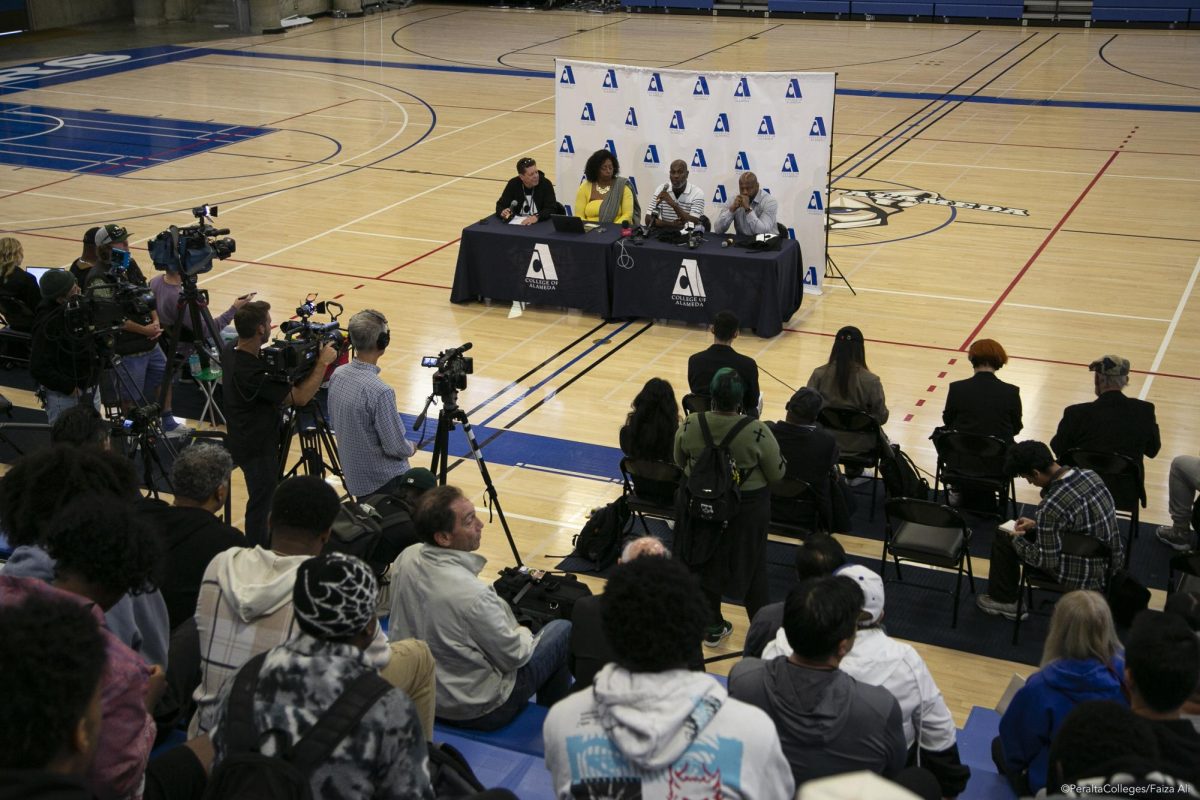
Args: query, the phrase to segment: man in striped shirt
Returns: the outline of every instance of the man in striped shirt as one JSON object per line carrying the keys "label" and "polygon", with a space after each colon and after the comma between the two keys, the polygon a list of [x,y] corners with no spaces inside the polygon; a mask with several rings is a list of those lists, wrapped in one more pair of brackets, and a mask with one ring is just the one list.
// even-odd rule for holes
{"label": "man in striped shirt", "polygon": [[646,217],[647,227],[669,230],[679,230],[687,223],[699,224],[704,211],[704,192],[688,182],[689,172],[685,161],[677,159],[671,163],[669,170],[669,181],[661,185],[656,189]]}

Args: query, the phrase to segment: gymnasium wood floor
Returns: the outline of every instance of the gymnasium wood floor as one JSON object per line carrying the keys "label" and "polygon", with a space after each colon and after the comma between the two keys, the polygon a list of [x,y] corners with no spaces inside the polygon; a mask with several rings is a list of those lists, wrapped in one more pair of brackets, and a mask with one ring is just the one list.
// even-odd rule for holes
{"label": "gymnasium wood floor", "polygon": [[[1200,428],[1195,399],[1200,373],[1200,238],[1194,225],[1200,195],[1200,35],[1182,32],[1040,29],[624,14],[530,13],[429,4],[357,20],[324,20],[282,36],[217,40],[194,26],[140,32],[127,26],[100,26],[4,40],[3,67],[65,55],[205,39],[214,52],[10,94],[4,102],[267,127],[278,132],[116,177],[27,167],[0,166],[0,228],[23,239],[28,265],[65,265],[78,254],[78,236],[89,225],[112,221],[128,225],[139,245],[169,224],[189,223],[187,209],[201,202],[221,203],[220,224],[233,228],[239,252],[200,280],[219,306],[248,290],[273,303],[277,323],[311,291],[343,303],[348,313],[373,306],[390,317],[393,343],[382,365],[404,412],[419,412],[430,386],[418,358],[472,340],[476,371],[462,400],[473,421],[552,438],[612,447],[629,402],[646,379],[657,374],[684,388],[687,356],[710,341],[704,330],[675,323],[608,324],[575,312],[535,308],[510,321],[507,307],[448,303],[460,228],[488,213],[519,156],[530,154],[554,178],[553,56],[712,70],[836,70],[840,77],[833,157],[836,190],[920,189],[956,201],[1027,210],[1028,216],[924,203],[892,213],[886,226],[834,231],[830,252],[858,295],[831,281],[824,297],[809,296],[784,333],[769,341],[745,335],[737,344],[764,368],[765,418],[781,417],[784,400],[827,355],[833,331],[851,322],[866,331],[870,367],[882,376],[893,415],[886,431],[930,471],[935,462],[928,434],[939,423],[947,382],[969,375],[964,348],[980,335],[999,339],[1014,357],[1001,376],[1023,388],[1026,437],[1049,440],[1065,405],[1091,399],[1087,362],[1111,351],[1131,358],[1135,372],[1128,392],[1156,403],[1164,442],[1161,456],[1147,464],[1148,520],[1166,521],[1166,475],[1172,455],[1196,452]],[[615,484],[560,471],[492,463],[492,473],[522,553],[533,566],[549,566],[567,550],[588,509],[615,496]],[[1028,667],[921,645],[960,725],[972,704],[994,705],[1011,673]],[[501,529],[491,524],[482,550],[496,569],[509,561]],[[482,498],[480,476],[468,462],[454,471],[453,480]],[[876,543],[843,534],[848,549],[876,555]],[[737,608],[731,649],[739,649],[746,622]],[[34,398],[18,391],[13,401],[33,408]]]}

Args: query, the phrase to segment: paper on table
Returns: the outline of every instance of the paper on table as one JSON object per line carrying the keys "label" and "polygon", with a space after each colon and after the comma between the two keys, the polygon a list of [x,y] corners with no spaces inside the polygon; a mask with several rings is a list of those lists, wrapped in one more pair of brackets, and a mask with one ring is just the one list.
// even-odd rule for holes
{"label": "paper on table", "polygon": [[509,224],[522,224],[529,217],[527,216],[514,215],[509,221]]}

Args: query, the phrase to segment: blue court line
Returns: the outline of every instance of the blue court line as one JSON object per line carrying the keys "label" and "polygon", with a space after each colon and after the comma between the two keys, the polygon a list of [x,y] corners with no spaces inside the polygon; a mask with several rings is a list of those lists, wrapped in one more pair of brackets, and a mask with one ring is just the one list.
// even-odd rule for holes
{"label": "blue court line", "polygon": [[[381,68],[548,79],[556,79],[556,72],[400,62],[256,52],[210,48],[189,48],[163,46],[114,52],[132,56],[129,60],[109,65],[69,70],[53,75],[34,75],[0,83],[0,96],[29,89],[40,88],[210,55],[377,67]],[[977,95],[847,89],[836,89],[836,94],[844,96],[928,101],[936,100],[986,104],[1149,112],[1200,113],[1200,105],[1185,105],[1097,101],[1081,101]],[[26,65],[34,68],[42,62]]]}

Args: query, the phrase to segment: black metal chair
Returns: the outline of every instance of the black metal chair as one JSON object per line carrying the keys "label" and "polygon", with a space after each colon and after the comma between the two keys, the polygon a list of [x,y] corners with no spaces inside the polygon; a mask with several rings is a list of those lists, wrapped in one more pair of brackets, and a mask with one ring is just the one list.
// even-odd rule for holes
{"label": "black metal chair", "polygon": [[[1019,631],[1026,607],[1031,614],[1035,609],[1033,590],[1036,589],[1060,595],[1066,594],[1079,588],[1063,584],[1054,576],[1042,570],[1022,563],[1019,582],[1016,615],[1012,642],[1015,646],[1019,640]],[[1104,575],[1101,593],[1107,594],[1108,581],[1112,573],[1112,553],[1109,547],[1093,537],[1075,533],[1062,533],[1061,556],[1075,556],[1083,558],[1098,558],[1104,560]]]}
{"label": "black metal chair", "polygon": [[1169,595],[1176,590],[1174,573],[1179,572],[1186,576],[1200,577],[1200,549],[1176,554],[1170,559],[1167,580],[1167,594]]}
{"label": "black metal chair", "polygon": [[683,471],[676,464],[661,461],[624,457],[620,464],[624,487],[624,495],[631,513],[639,519],[646,534],[650,534],[646,516],[674,521],[676,515],[674,495],[683,478]]}
{"label": "black metal chair", "polygon": [[711,407],[711,396],[694,393],[689,393],[684,395],[681,402],[684,412],[688,414],[709,411]]}
{"label": "black metal chair", "polygon": [[34,313],[24,302],[15,296],[4,292],[0,292],[0,322],[3,326],[0,330],[0,364],[10,369],[17,364],[28,364],[30,356]]}
{"label": "black metal chair", "polygon": [[1128,564],[1134,540],[1137,536],[1140,519],[1140,508],[1146,506],[1143,469],[1138,461],[1128,456],[1113,452],[1094,451],[1082,449],[1073,449],[1064,454],[1064,463],[1096,472],[1101,478],[1112,495],[1117,512],[1128,519],[1128,530],[1123,565]]}
{"label": "black metal chair", "polygon": [[843,467],[863,471],[870,469],[875,473],[872,485],[869,518],[873,521],[879,482],[879,464],[885,448],[879,423],[867,413],[855,409],[832,407],[825,407],[819,412],[818,423],[832,433],[838,444],[840,453],[839,462]]}
{"label": "black metal chair", "polygon": [[910,498],[892,498],[885,503],[886,526],[880,576],[886,580],[886,569],[889,555],[895,564],[898,580],[903,581],[900,561],[909,561],[956,571],[956,582],[953,594],[952,627],[956,627],[964,568],[969,582],[970,590],[974,595],[973,569],[969,549],[971,530],[962,516],[954,508],[934,502]]}
{"label": "black metal chair", "polygon": [[946,501],[949,502],[949,486],[953,485],[960,490],[986,492],[995,496],[998,515],[1003,519],[1006,502],[1011,505],[1012,519],[1017,516],[1014,479],[1004,473],[1004,463],[1009,444],[1000,437],[949,430],[938,430],[931,436],[938,458],[934,482],[934,495],[936,499],[940,486]]}
{"label": "black metal chair", "polygon": [[821,533],[829,533],[830,523],[822,515],[819,499],[815,490],[810,484],[800,479],[786,477],[770,486],[772,512],[769,529],[804,539],[811,535]]}

